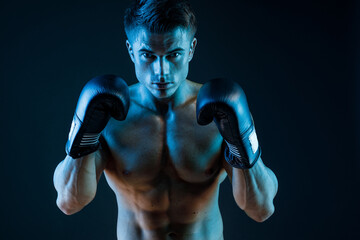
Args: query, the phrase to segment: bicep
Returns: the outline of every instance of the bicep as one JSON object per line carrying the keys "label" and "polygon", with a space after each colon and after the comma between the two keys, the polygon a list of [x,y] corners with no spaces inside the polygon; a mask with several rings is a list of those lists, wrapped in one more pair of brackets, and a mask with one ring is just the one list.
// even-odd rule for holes
{"label": "bicep", "polygon": [[232,183],[233,167],[228,164],[225,158],[225,143],[226,145],[225,141],[222,142],[221,151],[221,160],[222,166],[225,170],[226,171],[229,178],[230,183]]}
{"label": "bicep", "polygon": [[95,158],[96,175],[97,181],[98,182],[103,172],[106,167],[110,155],[110,151],[107,143],[105,139],[104,139],[101,135],[99,139],[100,143],[100,147],[96,153]]}

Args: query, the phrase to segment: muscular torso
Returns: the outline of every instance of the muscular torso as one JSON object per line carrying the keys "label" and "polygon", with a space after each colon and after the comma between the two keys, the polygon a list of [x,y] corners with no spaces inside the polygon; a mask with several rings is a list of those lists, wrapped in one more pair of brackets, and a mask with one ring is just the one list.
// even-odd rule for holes
{"label": "muscular torso", "polygon": [[196,92],[183,104],[169,111],[165,114],[160,114],[145,107],[136,98],[136,89],[132,88],[130,109],[126,121],[117,121],[112,118],[103,132],[103,136],[108,146],[107,164],[105,170],[106,179],[117,197],[118,209],[118,239],[188,239],[202,239],[215,240],[222,239],[222,221],[218,206],[219,184],[227,177],[222,165],[221,149],[222,139],[214,123],[204,126],[199,126],[196,121]]}

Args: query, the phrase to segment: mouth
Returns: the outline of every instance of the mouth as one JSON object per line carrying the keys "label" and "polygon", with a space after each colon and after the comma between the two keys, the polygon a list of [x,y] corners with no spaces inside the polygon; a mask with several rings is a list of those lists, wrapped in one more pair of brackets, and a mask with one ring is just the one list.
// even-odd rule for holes
{"label": "mouth", "polygon": [[165,83],[161,82],[157,82],[159,83],[152,83],[152,87],[153,85],[156,89],[160,89],[162,90],[166,89],[171,88],[171,87],[173,83],[171,82],[163,82]]}

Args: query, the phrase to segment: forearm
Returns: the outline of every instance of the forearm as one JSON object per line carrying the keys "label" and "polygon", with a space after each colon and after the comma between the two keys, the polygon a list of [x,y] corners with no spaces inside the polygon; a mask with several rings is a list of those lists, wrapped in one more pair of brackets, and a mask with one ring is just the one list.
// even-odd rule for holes
{"label": "forearm", "polygon": [[243,209],[247,214],[256,221],[261,222],[265,220],[273,214],[274,210],[273,200],[277,192],[278,184],[277,179],[274,173],[268,168],[264,164],[260,158],[255,165],[251,168],[246,170],[235,168],[232,169],[232,183],[234,196],[237,203],[239,207]]}
{"label": "forearm", "polygon": [[92,153],[78,159],[74,159],[68,156],[61,162],[60,162],[55,171],[54,176],[54,186],[58,193],[57,202],[58,207],[66,214],[72,214],[79,211],[93,199],[95,195],[97,186],[97,182],[96,169],[95,159],[96,153]]}

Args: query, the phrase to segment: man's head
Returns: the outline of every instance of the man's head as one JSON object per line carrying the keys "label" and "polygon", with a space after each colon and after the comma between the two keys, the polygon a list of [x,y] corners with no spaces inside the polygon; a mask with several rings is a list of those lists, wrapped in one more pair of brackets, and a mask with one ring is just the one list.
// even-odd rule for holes
{"label": "man's head", "polygon": [[133,30],[139,27],[145,28],[147,30],[152,33],[156,33],[160,34],[170,32],[176,28],[180,27],[190,32],[193,39],[197,29],[197,24],[195,16],[188,0],[134,0],[132,6],[126,10],[124,18],[124,25],[126,34],[128,39],[132,39]]}
{"label": "man's head", "polygon": [[157,98],[166,98],[171,97],[185,80],[187,76],[189,63],[193,56],[196,44],[196,40],[194,37],[196,30],[196,20],[194,14],[187,0],[138,0],[127,10],[124,19],[125,31],[128,38],[126,43],[131,59],[134,63],[137,79]]}

